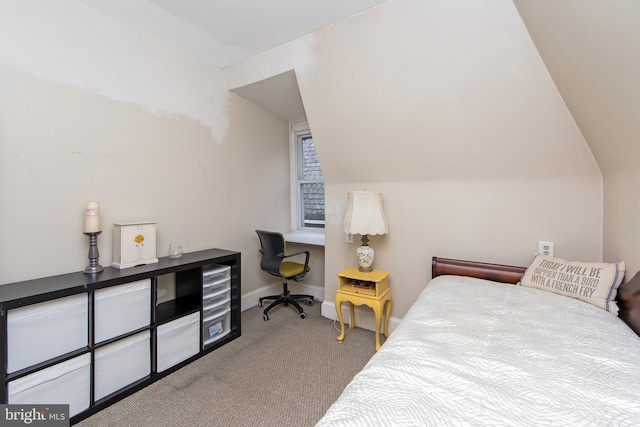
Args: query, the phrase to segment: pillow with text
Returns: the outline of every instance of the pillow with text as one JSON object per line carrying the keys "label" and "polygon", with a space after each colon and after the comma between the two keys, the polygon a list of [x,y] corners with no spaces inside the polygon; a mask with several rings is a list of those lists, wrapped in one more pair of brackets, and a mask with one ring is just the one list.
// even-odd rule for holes
{"label": "pillow with text", "polygon": [[618,311],[618,306],[615,300],[618,288],[622,282],[625,274],[625,265],[624,261],[617,263],[598,263],[569,261],[540,254],[536,254],[531,264],[525,272],[519,284],[526,287],[535,288],[582,300],[597,306],[617,315]]}

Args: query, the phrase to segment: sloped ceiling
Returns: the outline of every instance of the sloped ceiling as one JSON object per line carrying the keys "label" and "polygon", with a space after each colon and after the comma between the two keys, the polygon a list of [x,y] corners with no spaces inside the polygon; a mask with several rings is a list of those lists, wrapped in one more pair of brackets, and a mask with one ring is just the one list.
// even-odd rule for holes
{"label": "sloped ceiling", "polygon": [[269,110],[287,122],[296,122],[306,120],[306,115],[299,90],[297,79],[293,70],[283,73],[248,85],[233,89],[231,91]]}
{"label": "sloped ceiling", "polygon": [[[171,45],[194,55],[221,68],[359,13],[386,2],[387,0],[237,0],[80,0],[84,3],[150,34]],[[234,92],[271,111],[286,121],[307,120],[295,76],[292,71],[240,88],[234,88]]]}
{"label": "sloped ceiling", "polygon": [[219,67],[223,67],[321,28],[385,2],[386,0],[215,0],[80,0],[86,4],[94,7],[160,39]]}
{"label": "sloped ceiling", "polygon": [[640,3],[636,0],[619,0],[608,2],[596,0],[513,0],[552,78],[593,153],[604,176],[608,174],[637,170],[640,166],[640,70]]}
{"label": "sloped ceiling", "polygon": [[[618,0],[611,2],[596,0],[513,0],[551,76],[591,149],[603,174],[613,171],[638,169],[640,146],[636,141],[640,131],[640,57],[638,47],[640,43],[640,3],[636,0]],[[269,0],[136,0],[80,0],[83,2],[219,67],[223,67],[384,3],[390,0]],[[292,121],[304,119],[305,115],[294,74],[290,72],[233,91],[272,111],[284,119]]]}

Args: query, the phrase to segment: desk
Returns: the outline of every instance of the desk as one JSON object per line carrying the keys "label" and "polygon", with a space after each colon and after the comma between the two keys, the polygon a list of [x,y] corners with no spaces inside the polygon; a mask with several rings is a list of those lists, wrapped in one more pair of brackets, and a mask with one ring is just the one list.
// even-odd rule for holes
{"label": "desk", "polygon": [[379,270],[375,270],[367,273],[361,272],[355,267],[350,267],[338,273],[338,288],[335,299],[335,305],[338,318],[340,323],[341,331],[336,340],[343,342],[345,335],[345,330],[341,307],[342,302],[348,302],[350,310],[350,329],[355,329],[355,318],[354,305],[366,305],[373,309],[375,317],[375,348],[377,352],[380,347],[380,336],[382,313],[386,305],[384,332],[385,337],[389,337],[388,327],[392,302],[392,297],[391,292],[388,286],[388,280],[389,272]]}

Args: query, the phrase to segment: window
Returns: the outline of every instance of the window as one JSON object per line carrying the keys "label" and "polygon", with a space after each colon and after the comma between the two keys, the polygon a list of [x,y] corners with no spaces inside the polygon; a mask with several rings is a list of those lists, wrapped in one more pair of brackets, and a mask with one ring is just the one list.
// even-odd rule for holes
{"label": "window", "polygon": [[299,122],[291,125],[291,181],[292,219],[293,231],[323,230],[325,225],[325,192],[323,178],[312,135],[306,122]]}

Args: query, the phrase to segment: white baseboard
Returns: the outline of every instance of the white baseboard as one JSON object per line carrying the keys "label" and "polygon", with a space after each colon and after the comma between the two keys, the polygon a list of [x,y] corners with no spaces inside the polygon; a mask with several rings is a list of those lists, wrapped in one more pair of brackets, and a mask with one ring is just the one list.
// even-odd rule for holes
{"label": "white baseboard", "polygon": [[[368,330],[375,331],[375,316],[372,310],[368,307],[356,306],[354,312],[356,319],[356,326]],[[322,302],[321,312],[322,316],[334,320],[338,319],[334,302]],[[389,333],[393,332],[402,319],[396,318],[392,316],[389,320]],[[345,324],[349,323],[349,304],[342,304],[342,314]],[[384,329],[384,322],[380,327]]]}
{"label": "white baseboard", "polygon": [[[270,285],[264,286],[254,291],[246,293],[241,296],[241,310],[244,311],[259,304],[259,298],[271,295],[282,294],[282,282]],[[314,296],[314,299],[320,302],[324,297],[324,288],[319,286],[293,282],[288,282],[289,291],[293,294],[306,294]]]}

